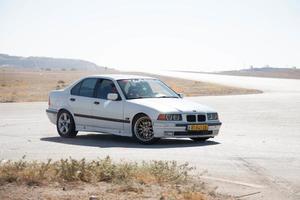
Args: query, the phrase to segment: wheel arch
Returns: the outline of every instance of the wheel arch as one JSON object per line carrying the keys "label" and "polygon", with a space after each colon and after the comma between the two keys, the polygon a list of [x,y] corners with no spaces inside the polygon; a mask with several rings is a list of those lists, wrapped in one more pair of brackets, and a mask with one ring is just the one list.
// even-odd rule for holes
{"label": "wheel arch", "polygon": [[71,117],[75,117],[73,115],[68,109],[64,108],[60,108],[57,112],[57,116],[58,118],[58,114],[63,111],[65,111],[71,114],[73,116]]}
{"label": "wheel arch", "polygon": [[141,117],[148,117],[151,121],[152,122],[153,120],[149,114],[142,112],[138,112],[140,113],[135,114],[133,118],[132,119],[131,130],[133,138],[139,142],[139,143],[144,144],[152,144],[159,140],[161,138],[154,137],[154,134],[153,137],[149,140],[144,141],[138,138],[134,133],[134,128],[136,121],[137,120]]}
{"label": "wheel arch", "polygon": [[134,132],[134,126],[136,121],[139,117],[146,116],[150,118],[151,119],[149,115],[143,112],[138,112],[140,113],[136,113],[133,117],[131,123],[131,133],[133,136]]}
{"label": "wheel arch", "polygon": [[71,112],[66,108],[60,108],[57,112],[57,117],[56,115],[57,119],[57,121],[60,113],[60,112],[65,111],[69,113],[72,117],[73,123],[74,121],[75,130],[78,130],[76,128],[76,124],[74,116],[72,112]]}

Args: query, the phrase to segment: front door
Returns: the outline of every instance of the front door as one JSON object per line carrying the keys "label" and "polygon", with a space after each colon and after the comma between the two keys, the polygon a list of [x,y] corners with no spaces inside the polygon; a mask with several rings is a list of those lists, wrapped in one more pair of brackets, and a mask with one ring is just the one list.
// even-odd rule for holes
{"label": "front door", "polygon": [[[117,134],[122,134],[124,127],[124,123],[129,123],[122,117],[124,117],[123,112],[123,102],[117,90],[115,85],[112,80],[106,79],[99,79],[95,91],[95,95],[93,100],[92,109],[92,115],[96,117],[93,120],[94,126],[96,126],[101,128],[106,129],[110,132]],[[106,96],[110,93],[117,93],[119,97],[117,100],[108,100]]]}

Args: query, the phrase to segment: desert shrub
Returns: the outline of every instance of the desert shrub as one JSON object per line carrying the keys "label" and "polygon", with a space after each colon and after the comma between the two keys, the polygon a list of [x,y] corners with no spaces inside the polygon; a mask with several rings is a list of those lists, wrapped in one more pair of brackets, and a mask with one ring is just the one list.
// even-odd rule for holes
{"label": "desert shrub", "polygon": [[58,80],[57,83],[60,84],[65,84],[65,81],[61,80]]}
{"label": "desert shrub", "polygon": [[109,156],[104,159],[90,161],[86,161],[85,159],[78,160],[70,158],[57,161],[48,160],[47,162],[27,161],[23,159],[16,161],[12,161],[2,162],[0,165],[0,183],[15,182],[24,182],[30,185],[37,185],[43,182],[70,182],[74,181],[91,182],[102,182],[100,181],[108,182],[121,183],[133,181],[137,181],[141,183],[146,183],[150,182],[155,183],[166,183],[164,182],[175,183],[187,181],[188,176],[188,172],[193,169],[186,163],[182,165],[178,165],[175,161],[152,161],[139,163],[133,162],[124,162],[114,163]]}

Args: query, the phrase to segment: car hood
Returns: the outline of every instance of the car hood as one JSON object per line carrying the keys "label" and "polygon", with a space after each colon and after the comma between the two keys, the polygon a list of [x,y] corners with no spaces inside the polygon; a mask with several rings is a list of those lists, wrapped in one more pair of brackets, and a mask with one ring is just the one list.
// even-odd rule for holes
{"label": "car hood", "polygon": [[215,112],[215,110],[207,106],[187,100],[188,99],[176,98],[146,98],[142,99],[136,99],[128,100],[128,102],[148,107],[156,110],[163,113],[181,112],[185,113],[194,112]]}

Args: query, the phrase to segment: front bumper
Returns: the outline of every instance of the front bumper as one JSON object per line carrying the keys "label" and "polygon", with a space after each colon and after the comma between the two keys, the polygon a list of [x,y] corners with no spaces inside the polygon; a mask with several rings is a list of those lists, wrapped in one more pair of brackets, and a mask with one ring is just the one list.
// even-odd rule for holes
{"label": "front bumper", "polygon": [[202,131],[188,131],[187,128],[188,125],[191,125],[191,123],[182,123],[162,122],[154,122],[153,125],[153,129],[155,136],[156,137],[163,138],[167,137],[184,138],[189,137],[187,138],[198,137],[214,137],[218,135],[220,127],[221,127],[222,123],[220,122],[195,123],[192,124],[207,124],[208,126],[208,130]]}

